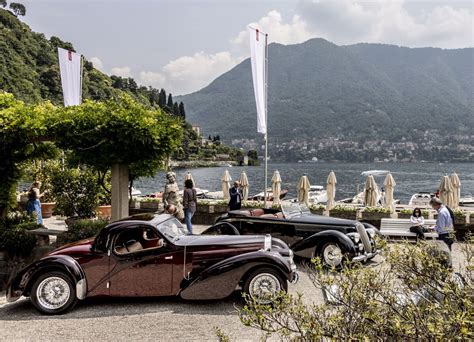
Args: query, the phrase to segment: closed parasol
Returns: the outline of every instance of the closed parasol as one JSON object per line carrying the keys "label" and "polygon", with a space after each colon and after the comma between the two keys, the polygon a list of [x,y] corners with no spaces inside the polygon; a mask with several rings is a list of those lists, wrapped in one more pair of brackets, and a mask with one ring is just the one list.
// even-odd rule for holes
{"label": "closed parasol", "polygon": [[276,170],[273,175],[271,180],[272,184],[273,204],[278,205],[282,202],[280,200],[281,190],[281,184],[282,182],[280,174],[278,170]]}
{"label": "closed parasol", "polygon": [[300,203],[304,203],[308,205],[309,197],[310,183],[308,177],[304,174],[300,179],[297,185],[297,188],[298,200]]}
{"label": "closed parasol", "polygon": [[396,183],[391,173],[388,173],[384,181],[385,193],[385,200],[383,204],[385,208],[391,209],[390,210],[391,214],[395,211],[394,200],[394,188],[396,185]]}
{"label": "closed parasol", "polygon": [[334,172],[332,171],[331,171],[327,179],[327,189],[326,187],[327,195],[327,199],[326,208],[327,210],[331,210],[335,205],[335,197],[337,180]]}
{"label": "closed parasol", "polygon": [[230,183],[232,180],[232,179],[227,169],[225,171],[221,179],[223,196],[224,200],[229,200],[230,198],[229,189],[230,191]]}
{"label": "closed parasol", "polygon": [[241,173],[239,180],[240,185],[242,189],[243,199],[245,202],[248,198],[249,190],[249,184],[247,176],[245,172],[245,171]]}

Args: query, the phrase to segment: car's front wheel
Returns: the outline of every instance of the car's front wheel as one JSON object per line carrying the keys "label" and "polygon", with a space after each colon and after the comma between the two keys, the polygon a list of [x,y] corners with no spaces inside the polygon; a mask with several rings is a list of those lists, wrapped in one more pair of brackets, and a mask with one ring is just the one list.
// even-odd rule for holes
{"label": "car's front wheel", "polygon": [[252,272],[246,280],[243,287],[243,291],[260,304],[268,304],[272,302],[272,298],[281,291],[287,291],[288,285],[286,280],[276,271],[270,268],[261,268]]}
{"label": "car's front wheel", "polygon": [[73,282],[68,275],[62,272],[50,272],[38,277],[35,281],[31,289],[30,298],[36,309],[43,314],[53,315],[65,313],[73,308],[77,302],[76,291]]}
{"label": "car's front wheel", "polygon": [[342,266],[344,259],[344,254],[343,250],[340,245],[336,242],[331,241],[324,244],[319,250],[317,254],[322,260],[324,264],[330,267],[339,268]]}

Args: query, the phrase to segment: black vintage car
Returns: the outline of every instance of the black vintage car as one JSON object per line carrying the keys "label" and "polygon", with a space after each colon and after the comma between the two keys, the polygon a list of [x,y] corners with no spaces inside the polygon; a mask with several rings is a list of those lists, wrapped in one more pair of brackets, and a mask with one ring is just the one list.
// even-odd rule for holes
{"label": "black vintage car", "polygon": [[348,220],[321,216],[312,214],[306,206],[295,203],[283,202],[281,212],[274,209],[260,209],[231,211],[218,219],[215,225],[206,230],[201,234],[218,235],[222,234],[229,235],[240,235],[269,234],[287,243],[296,255],[304,258],[321,257],[324,263],[330,266],[341,267],[343,260],[360,261],[365,261],[374,257],[378,252],[376,248],[374,238],[378,231],[375,227],[367,223],[363,223],[353,220]]}
{"label": "black vintage car", "polygon": [[187,300],[219,299],[227,297],[236,290],[241,290],[262,302],[270,301],[268,297],[280,291],[286,291],[288,282],[297,280],[296,266],[293,262],[293,253],[283,241],[268,236],[209,236],[189,235],[180,222],[170,215],[141,215],[112,223],[106,227],[94,238],[66,245],[54,251],[20,271],[9,285],[6,295],[8,301],[13,302],[21,296],[27,296],[42,314],[61,314],[73,308],[77,301],[86,298],[108,296],[120,297],[179,296]]}

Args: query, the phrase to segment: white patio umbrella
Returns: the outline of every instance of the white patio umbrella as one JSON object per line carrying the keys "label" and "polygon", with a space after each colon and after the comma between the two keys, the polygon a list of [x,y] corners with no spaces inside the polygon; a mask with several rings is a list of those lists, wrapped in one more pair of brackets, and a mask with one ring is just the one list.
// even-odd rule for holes
{"label": "white patio umbrella", "polygon": [[185,174],[184,179],[185,181],[189,179],[190,180],[193,182],[194,187],[196,187],[196,184],[191,173],[189,171]]}
{"label": "white patio umbrella", "polygon": [[385,193],[385,198],[384,207],[389,209],[392,214],[395,210],[393,192],[394,194],[394,188],[396,185],[396,183],[391,173],[388,173],[384,181]]}
{"label": "white patio umbrella", "polygon": [[245,171],[241,173],[239,180],[239,182],[242,188],[243,199],[245,202],[248,198],[249,190],[249,185],[248,178],[245,172]]}
{"label": "white patio umbrella", "polygon": [[271,180],[272,184],[272,186],[273,204],[278,205],[282,202],[280,200],[281,190],[281,184],[282,182],[280,174],[278,170],[276,170],[273,175]]}
{"label": "white patio umbrella", "polygon": [[461,183],[457,173],[453,173],[450,177],[452,188],[453,186],[453,209],[457,209],[459,207],[460,197],[461,187]]}
{"label": "white patio umbrella", "polygon": [[225,200],[229,200],[230,198],[229,190],[230,188],[230,183],[232,180],[232,179],[227,169],[226,169],[221,179],[222,186],[223,198]]}
{"label": "white patio umbrella", "polygon": [[364,200],[365,206],[370,207],[372,207],[376,206],[377,198],[377,196],[376,192],[377,186],[374,178],[373,175],[369,175],[366,180],[365,187],[364,196]]}
{"label": "white patio umbrella", "polygon": [[300,179],[297,185],[298,202],[302,203],[306,203],[308,206],[309,197],[310,183],[308,177],[304,174]]}
{"label": "white patio umbrella", "polygon": [[335,205],[335,197],[337,180],[334,172],[332,171],[331,171],[327,179],[327,187],[326,189],[327,193],[327,197],[326,210],[331,210]]}
{"label": "white patio umbrella", "polygon": [[453,201],[452,194],[453,194],[453,190],[450,179],[446,174],[442,179],[439,187],[440,199],[446,206],[450,207]]}

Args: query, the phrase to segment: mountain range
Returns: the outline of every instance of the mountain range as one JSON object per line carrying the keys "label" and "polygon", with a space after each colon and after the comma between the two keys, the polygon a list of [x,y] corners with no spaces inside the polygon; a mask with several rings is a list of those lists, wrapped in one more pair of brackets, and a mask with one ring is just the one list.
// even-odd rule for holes
{"label": "mountain range", "polygon": [[[270,141],[279,142],[318,137],[383,135],[392,140],[399,139],[412,129],[431,130],[440,129],[439,134],[471,131],[474,127],[474,48],[448,50],[437,48],[412,48],[381,44],[360,44],[340,46],[318,38],[294,45],[284,45],[273,43],[269,45],[268,132]],[[206,87],[194,93],[178,97],[177,100],[187,104],[187,117],[190,121],[201,125],[203,131],[210,134],[219,133],[227,139],[256,138],[256,113],[252,82],[250,60],[246,59],[234,68],[218,77]]]}

